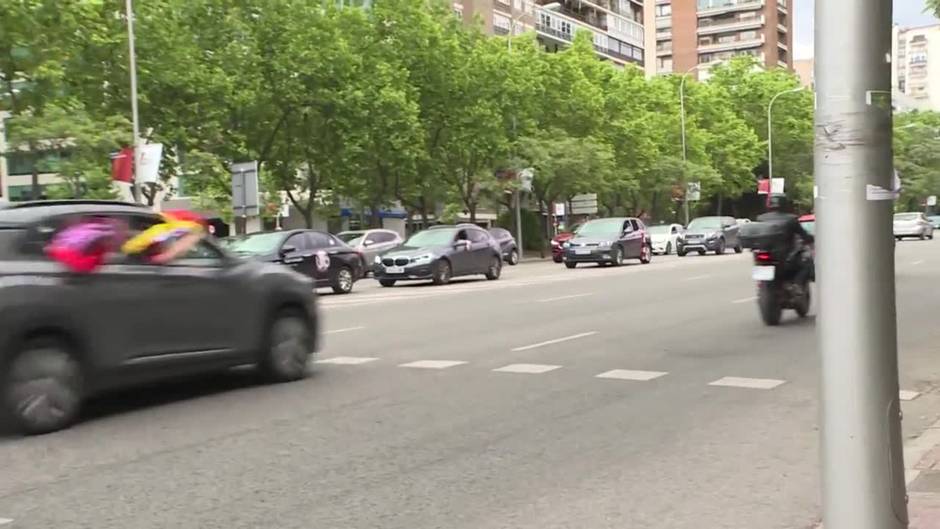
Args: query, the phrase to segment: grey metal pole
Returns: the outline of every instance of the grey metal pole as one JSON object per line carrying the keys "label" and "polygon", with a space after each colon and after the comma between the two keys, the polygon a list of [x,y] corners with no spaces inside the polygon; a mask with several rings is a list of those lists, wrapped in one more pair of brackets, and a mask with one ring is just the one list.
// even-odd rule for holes
{"label": "grey metal pole", "polygon": [[520,260],[523,256],[523,239],[521,213],[521,190],[515,190],[515,216],[516,232],[517,244]]}
{"label": "grey metal pole", "polygon": [[130,82],[133,137],[134,157],[134,171],[133,190],[134,200],[139,203],[142,203],[141,189],[140,184],[137,178],[137,172],[139,157],[140,135],[138,108],[138,96],[136,66],[136,60],[134,26],[134,20],[132,0],[126,0],[126,12],[128,35]]}
{"label": "grey metal pole", "polygon": [[[902,529],[908,527],[900,426],[894,256],[891,191],[893,187],[891,81],[890,63],[892,0],[817,0],[815,12],[816,91],[815,172],[818,189],[817,207],[819,302],[818,337],[822,368],[822,439],[823,523],[826,529]],[[845,237],[844,227],[850,225],[865,237]]]}
{"label": "grey metal pole", "polygon": [[[683,161],[687,163],[686,123],[686,116],[684,94],[684,84],[689,72],[686,72],[680,81],[680,112],[681,134],[682,156]],[[688,226],[690,219],[690,213],[689,202],[687,198],[688,192],[688,182],[684,182],[683,199],[684,221],[685,226]]]}

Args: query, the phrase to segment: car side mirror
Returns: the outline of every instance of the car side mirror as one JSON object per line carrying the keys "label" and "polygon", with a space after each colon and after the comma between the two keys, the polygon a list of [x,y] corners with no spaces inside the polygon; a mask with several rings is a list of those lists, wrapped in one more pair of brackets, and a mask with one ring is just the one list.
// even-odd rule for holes
{"label": "car side mirror", "polygon": [[297,250],[296,246],[290,245],[285,245],[283,246],[282,246],[279,252],[280,256],[283,257],[296,252]]}
{"label": "car side mirror", "polygon": [[367,247],[372,245],[373,243],[373,241],[371,240],[366,240],[365,242],[364,240],[363,246]]}

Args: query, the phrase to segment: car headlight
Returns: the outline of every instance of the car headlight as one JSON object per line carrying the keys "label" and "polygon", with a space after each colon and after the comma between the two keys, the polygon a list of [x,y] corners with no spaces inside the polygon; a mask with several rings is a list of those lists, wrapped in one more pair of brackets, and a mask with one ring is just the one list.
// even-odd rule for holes
{"label": "car headlight", "polygon": [[381,257],[377,255],[374,258],[373,263],[377,265],[381,263]]}
{"label": "car headlight", "polygon": [[412,258],[411,261],[412,264],[426,264],[431,262],[433,258],[433,254],[425,254]]}
{"label": "car headlight", "polygon": [[563,245],[564,248],[570,248],[571,246],[570,242],[565,242]]}
{"label": "car headlight", "polygon": [[610,241],[603,241],[598,244],[598,246],[601,248],[608,248],[611,246],[612,242]]}

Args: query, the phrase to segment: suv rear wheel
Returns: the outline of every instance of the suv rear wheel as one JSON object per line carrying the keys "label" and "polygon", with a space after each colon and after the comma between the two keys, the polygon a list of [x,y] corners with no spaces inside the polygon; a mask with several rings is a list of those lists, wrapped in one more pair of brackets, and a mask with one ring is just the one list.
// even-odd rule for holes
{"label": "suv rear wheel", "polygon": [[0,384],[3,410],[11,419],[18,431],[28,434],[43,434],[66,428],[77,418],[83,397],[83,379],[81,366],[68,347],[56,340],[50,339],[31,340],[12,359]]}
{"label": "suv rear wheel", "polygon": [[261,368],[266,377],[276,382],[284,382],[298,380],[305,377],[307,373],[307,363],[310,357],[312,340],[310,329],[305,319],[292,311],[283,311],[276,316],[271,324],[268,334],[268,341],[261,362]]}
{"label": "suv rear wheel", "polygon": [[486,279],[491,280],[495,280],[499,279],[501,271],[501,261],[499,257],[494,256],[491,260],[489,266],[485,275]]}
{"label": "suv rear wheel", "polygon": [[353,288],[354,282],[353,274],[351,269],[344,266],[336,271],[331,279],[331,286],[334,293],[341,294],[347,294],[351,292]]}

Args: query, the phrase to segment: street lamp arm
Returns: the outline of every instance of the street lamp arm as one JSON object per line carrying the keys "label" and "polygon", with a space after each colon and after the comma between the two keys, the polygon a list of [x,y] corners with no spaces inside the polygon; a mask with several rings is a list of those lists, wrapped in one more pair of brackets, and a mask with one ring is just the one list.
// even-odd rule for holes
{"label": "street lamp arm", "polygon": [[768,159],[768,178],[772,180],[773,176],[773,134],[772,117],[773,107],[778,98],[787,94],[799,92],[805,89],[807,87],[802,86],[782,91],[774,95],[769,102],[767,110],[767,137]]}

